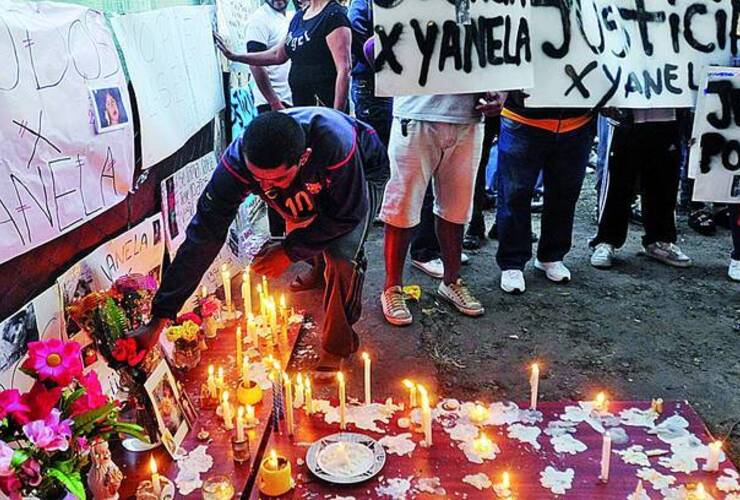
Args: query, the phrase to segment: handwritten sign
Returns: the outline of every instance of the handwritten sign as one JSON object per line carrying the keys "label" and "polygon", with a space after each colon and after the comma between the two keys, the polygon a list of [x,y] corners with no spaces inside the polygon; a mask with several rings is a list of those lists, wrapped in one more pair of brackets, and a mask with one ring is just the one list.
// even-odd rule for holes
{"label": "handwritten sign", "polygon": [[[259,0],[216,0],[216,14],[218,31],[224,38],[230,49],[237,53],[246,53],[247,39],[246,40],[247,28],[251,14],[261,6]],[[248,66],[240,63],[228,62],[228,69],[233,72],[238,72],[248,76],[249,70]]]}
{"label": "handwritten sign", "polygon": [[704,69],[696,111],[689,162],[689,176],[695,179],[693,194],[693,201],[732,203],[740,203],[740,68],[724,67],[709,67]]}
{"label": "handwritten sign", "polygon": [[129,123],[103,134],[96,134],[94,108],[91,98],[91,88],[105,88],[115,92],[118,99],[111,103],[108,117],[112,123],[123,116],[130,116],[130,102],[123,70],[110,32],[102,15],[84,7],[50,2],[12,2],[0,0],[0,126],[0,264],[66,233],[97,216],[125,199],[133,181],[133,128]]}
{"label": "handwritten sign", "polygon": [[673,107],[690,107],[694,105],[702,66],[709,64],[729,64],[731,55],[737,52],[738,36],[735,32],[739,5],[731,0],[695,1],[655,0],[533,0],[532,16],[533,54],[535,69],[535,84],[527,105],[549,107],[584,107],[607,106],[634,108]]}
{"label": "handwritten sign", "polygon": [[532,63],[533,55],[532,36],[529,24],[530,0],[500,2],[480,1],[472,3],[469,8],[470,24],[458,24],[455,2],[444,0],[374,0],[374,19],[377,42],[375,47],[376,67],[376,94],[382,96],[430,94],[468,93],[531,87],[534,81]]}
{"label": "handwritten sign", "polygon": [[143,167],[147,168],[168,157],[176,151],[194,134],[225,107],[220,72],[212,37],[213,6],[185,6],[114,17],[111,22],[120,43],[136,94],[141,124]]}

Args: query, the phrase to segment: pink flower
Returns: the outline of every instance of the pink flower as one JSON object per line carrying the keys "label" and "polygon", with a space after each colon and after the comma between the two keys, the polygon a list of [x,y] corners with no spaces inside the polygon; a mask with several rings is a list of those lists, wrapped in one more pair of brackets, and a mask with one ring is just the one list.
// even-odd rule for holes
{"label": "pink flower", "polygon": [[193,312],[188,312],[177,317],[176,324],[181,325],[187,321],[191,321],[199,326],[202,324],[202,319],[198,315]]}
{"label": "pink flower", "polygon": [[13,389],[0,392],[0,421],[9,415],[19,423],[26,423],[27,419],[26,415],[31,410],[29,406],[22,401],[20,393],[17,389]]}
{"label": "pink flower", "polygon": [[40,463],[35,458],[29,458],[22,463],[20,467],[20,475],[25,481],[29,485],[33,487],[39,486],[42,480]]}
{"label": "pink flower", "polygon": [[55,408],[45,420],[37,420],[29,423],[23,426],[23,432],[32,444],[36,447],[47,452],[56,451],[66,451],[69,447],[69,442],[72,435],[71,425],[72,421],[68,419],[60,421],[61,411]]}
{"label": "pink flower", "polygon": [[22,396],[22,402],[31,409],[27,414],[17,416],[19,423],[25,424],[31,421],[45,419],[60,400],[62,391],[62,387],[56,387],[48,390],[41,382],[36,382],[32,387],[30,391]]}
{"label": "pink flower", "polygon": [[6,495],[12,500],[21,500],[22,498],[20,491],[22,486],[21,482],[15,474],[11,474],[2,478],[0,475],[0,492],[2,492]]}
{"label": "pink flower", "polygon": [[103,393],[97,374],[93,370],[79,379],[79,383],[85,390],[85,394],[72,403],[70,407],[72,418],[81,415],[89,411],[100,407],[108,403],[108,398]]}
{"label": "pink flower", "polygon": [[83,454],[89,451],[90,446],[87,438],[83,436],[75,438],[74,447],[75,451],[79,454]]}
{"label": "pink flower", "polygon": [[38,377],[42,381],[49,380],[61,386],[68,386],[72,380],[82,374],[82,364],[80,356],[80,345],[76,342],[64,342],[58,339],[50,339],[45,341],[33,342],[28,343],[28,358],[21,367],[26,371]]}
{"label": "pink flower", "polygon": [[11,466],[12,460],[14,454],[14,450],[8,446],[4,441],[0,441],[0,478],[11,476],[14,472]]}

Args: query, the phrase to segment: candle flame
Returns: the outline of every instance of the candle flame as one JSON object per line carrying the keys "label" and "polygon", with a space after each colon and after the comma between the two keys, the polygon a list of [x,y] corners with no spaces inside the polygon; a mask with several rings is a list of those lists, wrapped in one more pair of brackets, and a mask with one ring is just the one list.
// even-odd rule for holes
{"label": "candle flame", "polygon": [[599,392],[596,397],[595,402],[596,404],[599,408],[603,407],[606,401],[606,397],[604,392]]}
{"label": "candle flame", "polygon": [[213,377],[214,375],[215,369],[213,365],[211,363],[208,368],[208,373],[209,377]]}
{"label": "candle flame", "polygon": [[278,462],[277,453],[274,449],[270,451],[270,463],[272,467],[276,470],[278,469]]}
{"label": "candle flame", "polygon": [[289,384],[291,381],[290,376],[285,372],[283,372],[283,380],[284,384]]}
{"label": "candle flame", "polygon": [[368,361],[370,360],[369,355],[367,352],[363,352],[361,355],[362,359],[367,362]]}
{"label": "candle flame", "polygon": [[481,452],[485,452],[491,449],[492,442],[485,433],[481,433],[479,438],[474,441],[474,446],[476,450]]}
{"label": "candle flame", "polygon": [[240,337],[242,333],[241,326],[237,326],[236,334],[238,338],[239,337]]}
{"label": "candle flame", "polygon": [[157,474],[158,470],[156,461],[153,455],[150,455],[150,469],[152,474]]}
{"label": "candle flame", "polygon": [[222,395],[222,400],[225,404],[226,403],[229,401],[229,393],[228,391],[224,391]]}
{"label": "candle flame", "polygon": [[415,388],[415,384],[410,380],[408,379],[404,379],[402,382],[405,387],[410,390],[414,388]]}
{"label": "candle flame", "polygon": [[281,308],[286,308],[286,302],[284,294],[281,294],[280,297],[279,303]]}
{"label": "candle flame", "polygon": [[223,367],[219,366],[218,371],[218,376],[219,378],[223,378],[224,374]]}
{"label": "candle flame", "polygon": [[336,375],[337,379],[340,384],[344,384],[345,382],[345,380],[343,372],[339,371]]}
{"label": "candle flame", "polygon": [[699,482],[696,488],[696,496],[699,500],[703,500],[706,498],[706,494],[705,489],[703,485],[703,483]]}
{"label": "candle flame", "polygon": [[254,417],[255,411],[253,406],[251,405],[247,405],[246,408],[246,414],[249,419],[253,419]]}
{"label": "candle flame", "polygon": [[510,487],[510,476],[508,471],[504,471],[506,472],[503,472],[502,480],[502,484],[501,484],[504,489],[509,489]]}
{"label": "candle flame", "polygon": [[723,442],[719,440],[713,441],[715,442],[710,443],[710,447],[713,447],[718,450],[721,450],[723,446]]}
{"label": "candle flame", "polygon": [[539,364],[535,362],[535,363],[532,364],[531,367],[533,373],[539,373]]}

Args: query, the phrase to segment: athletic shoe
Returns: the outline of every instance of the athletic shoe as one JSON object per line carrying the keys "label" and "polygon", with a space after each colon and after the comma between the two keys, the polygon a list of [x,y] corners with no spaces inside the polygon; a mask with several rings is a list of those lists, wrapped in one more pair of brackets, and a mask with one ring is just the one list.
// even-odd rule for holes
{"label": "athletic shoe", "polygon": [[485,310],[480,301],[473,296],[469,289],[464,283],[461,277],[456,282],[448,285],[442,281],[439,286],[437,291],[438,295],[449,302],[462,313],[468,316],[476,317],[484,314]]}
{"label": "athletic shoe", "polygon": [[411,313],[407,306],[405,296],[402,287],[398,286],[394,286],[389,288],[382,293],[380,298],[385,319],[391,324],[397,326],[403,326],[411,324],[413,320]]}
{"label": "athletic shoe", "polygon": [[525,292],[526,288],[523,272],[519,270],[506,270],[502,271],[500,285],[501,289],[505,292],[511,294],[520,294]]}
{"label": "athletic shoe", "polygon": [[664,242],[658,242],[648,245],[644,250],[645,254],[649,257],[671,266],[683,268],[690,267],[692,264],[692,260],[685,254],[681,250],[678,246],[672,243]]}
{"label": "athletic shoe", "polygon": [[616,252],[613,245],[606,243],[599,243],[595,248],[590,260],[591,265],[596,268],[603,269],[608,269],[612,267]]}
{"label": "athletic shoe", "polygon": [[728,277],[733,281],[740,282],[740,260],[736,260],[732,259],[729,266],[728,273]]}
{"label": "athletic shoe", "polygon": [[[412,266],[420,270],[431,277],[438,279],[444,278],[444,264],[440,257],[430,261],[424,262],[411,259]],[[466,266],[469,262],[469,257],[466,253],[461,253],[461,264]]]}
{"label": "athletic shoe", "polygon": [[531,213],[541,213],[544,207],[544,197],[542,193],[536,192],[533,196],[531,203]]}
{"label": "athletic shoe", "polygon": [[468,265],[469,263],[470,258],[469,257],[465,252],[461,253],[461,264],[464,265]]}
{"label": "athletic shoe", "polygon": [[545,272],[547,279],[556,283],[568,283],[571,279],[571,274],[568,268],[564,265],[562,261],[550,262],[542,262],[536,259],[534,265],[535,268],[541,271]]}

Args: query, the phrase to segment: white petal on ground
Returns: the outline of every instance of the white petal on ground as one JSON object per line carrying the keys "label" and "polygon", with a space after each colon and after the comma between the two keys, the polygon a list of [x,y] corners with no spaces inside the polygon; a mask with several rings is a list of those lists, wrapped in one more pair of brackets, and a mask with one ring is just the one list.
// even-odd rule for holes
{"label": "white petal on ground", "polygon": [[625,409],[620,412],[619,416],[623,424],[628,426],[652,428],[655,426],[655,422],[659,415],[658,413],[651,409],[644,410],[636,408],[628,408],[630,409]]}
{"label": "white petal on ground", "polygon": [[656,490],[663,490],[676,483],[676,479],[674,476],[664,475],[650,468],[640,468],[637,473],[637,477],[651,484],[652,488]]}
{"label": "white petal on ground", "polygon": [[548,465],[540,474],[540,482],[543,487],[559,495],[564,495],[567,490],[571,489],[575,474],[573,469],[569,468],[564,471],[560,471]]}
{"label": "white petal on ground", "polygon": [[643,446],[639,445],[635,445],[623,450],[614,450],[614,453],[620,456],[625,463],[631,465],[638,465],[647,467],[651,467],[651,465],[647,455],[645,454]]}
{"label": "white petal on ground", "polygon": [[466,423],[458,423],[454,426],[449,428],[445,428],[445,431],[449,434],[451,439],[457,441],[469,441],[475,439],[478,435],[479,431],[477,427],[474,425]]}
{"label": "white petal on ground", "polygon": [[653,428],[648,430],[648,433],[656,435],[664,442],[670,444],[672,441],[689,435],[688,429],[689,423],[686,419],[679,415],[673,415]]}
{"label": "white petal on ground", "polygon": [[492,442],[490,449],[484,451],[476,450],[474,444],[474,440],[459,443],[459,447],[463,452],[468,460],[473,463],[481,464],[486,460],[494,460],[499,452],[500,454],[500,449],[497,444]]}
{"label": "white petal on ground", "polygon": [[415,483],[415,489],[419,492],[424,493],[428,493],[433,495],[442,496],[446,496],[446,490],[441,487],[441,482],[440,478],[436,477],[430,477],[428,478],[419,478]]}
{"label": "white petal on ground", "polygon": [[574,438],[569,434],[566,434],[554,437],[550,439],[550,441],[556,453],[566,453],[574,455],[587,450],[587,446],[582,442]]}
{"label": "white petal on ground", "polygon": [[481,491],[492,487],[492,483],[489,477],[484,473],[479,473],[474,475],[466,475],[462,481],[467,484],[471,485]]}
{"label": "white petal on ground", "polygon": [[375,489],[376,493],[380,496],[389,496],[395,500],[401,500],[406,498],[411,488],[411,481],[414,476],[410,476],[407,478],[393,478],[387,479]]}
{"label": "white petal on ground", "polygon": [[410,433],[405,433],[393,436],[385,436],[378,441],[387,451],[390,454],[395,454],[401,456],[406,455],[410,456],[416,447],[416,443],[411,440],[412,434]]}
{"label": "white petal on ground", "polygon": [[740,491],[740,485],[737,477],[723,475],[718,478],[716,482],[717,489],[723,492],[728,493],[736,491]]}
{"label": "white petal on ground", "polygon": [[508,427],[508,437],[517,440],[521,442],[530,444],[536,450],[542,449],[538,439],[542,431],[537,427],[521,425],[517,423]]}

